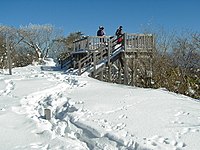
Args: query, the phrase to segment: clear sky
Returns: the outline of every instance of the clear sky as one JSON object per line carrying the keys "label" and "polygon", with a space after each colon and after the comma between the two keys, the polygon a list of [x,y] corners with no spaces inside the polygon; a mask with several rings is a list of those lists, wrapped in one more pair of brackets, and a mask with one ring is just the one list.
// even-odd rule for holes
{"label": "clear sky", "polygon": [[145,26],[162,27],[167,30],[183,30],[188,29],[199,32],[200,30],[200,0],[0,0],[0,24],[3,25],[18,27],[23,26],[30,24],[51,24],[57,28],[62,28],[67,36],[71,32],[81,31],[87,35],[96,35],[96,32],[99,25],[104,25],[107,35],[112,35],[115,31],[118,26],[121,25],[123,26],[124,32],[135,33],[140,33]]}

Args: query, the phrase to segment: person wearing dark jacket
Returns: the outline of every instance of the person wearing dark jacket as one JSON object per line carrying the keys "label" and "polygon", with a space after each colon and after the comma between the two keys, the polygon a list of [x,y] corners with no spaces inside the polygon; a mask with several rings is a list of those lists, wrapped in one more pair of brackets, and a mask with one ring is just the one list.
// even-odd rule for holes
{"label": "person wearing dark jacket", "polygon": [[119,26],[115,33],[115,34],[117,37],[117,44],[119,44],[123,41],[122,34],[123,36],[122,28],[124,27],[120,26]]}
{"label": "person wearing dark jacket", "polygon": [[105,36],[104,27],[103,26],[99,26],[99,28],[97,32],[97,36],[103,37],[101,39],[100,37],[100,42],[104,42],[104,40],[103,36]]}
{"label": "person wearing dark jacket", "polygon": [[97,32],[97,36],[104,36],[105,35],[104,28],[103,26],[99,26],[99,28]]}

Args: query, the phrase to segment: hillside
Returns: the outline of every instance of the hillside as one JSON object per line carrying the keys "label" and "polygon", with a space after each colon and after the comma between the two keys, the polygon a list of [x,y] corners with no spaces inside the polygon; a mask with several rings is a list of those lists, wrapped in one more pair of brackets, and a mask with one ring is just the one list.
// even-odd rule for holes
{"label": "hillside", "polygon": [[[200,149],[200,104],[198,100],[188,97],[170,92],[164,89],[154,89],[131,87],[123,85],[102,82],[91,78],[84,74],[80,76],[73,75],[62,71],[57,68],[54,63],[49,62],[44,66],[30,66],[19,68],[14,68],[12,76],[8,75],[7,70],[0,70],[0,142],[0,149],[8,150],[13,149],[23,150],[49,149],[53,150],[60,149],[78,150],[93,149],[97,150],[102,149],[106,150],[115,149],[146,150],[150,149],[157,150],[196,150]],[[44,116],[44,109],[47,108],[52,111],[52,117],[50,121],[46,120]]]}

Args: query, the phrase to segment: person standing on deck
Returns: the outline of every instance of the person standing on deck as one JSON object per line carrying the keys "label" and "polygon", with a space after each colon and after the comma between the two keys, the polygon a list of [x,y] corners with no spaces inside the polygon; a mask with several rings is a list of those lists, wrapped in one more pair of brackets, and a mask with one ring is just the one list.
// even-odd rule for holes
{"label": "person standing on deck", "polygon": [[123,43],[121,42],[123,41],[122,34],[123,36],[122,28],[124,27],[120,26],[119,26],[115,33],[115,34],[117,37],[117,44]]}
{"label": "person standing on deck", "polygon": [[97,32],[97,36],[102,37],[101,39],[100,37],[100,42],[105,42],[104,39],[103,35],[104,37],[105,35],[104,27],[103,26],[99,26],[99,28]]}

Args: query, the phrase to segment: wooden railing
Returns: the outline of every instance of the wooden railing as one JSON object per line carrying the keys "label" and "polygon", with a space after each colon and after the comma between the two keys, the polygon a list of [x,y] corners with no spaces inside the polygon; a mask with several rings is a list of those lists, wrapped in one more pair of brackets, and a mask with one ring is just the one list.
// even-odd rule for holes
{"label": "wooden railing", "polygon": [[[153,49],[154,47],[154,39],[152,34],[128,34],[126,33],[122,35],[123,41],[122,43],[124,44],[125,51],[127,50],[129,51],[135,49],[135,50],[148,49]],[[102,45],[108,44],[111,40],[111,44],[112,42],[114,47],[115,46],[117,41],[117,38],[113,38],[113,36],[101,36],[103,37],[95,36],[89,36],[82,39],[78,40],[74,42],[74,51],[88,50],[90,51],[97,50],[102,48]]]}
{"label": "wooden railing", "polygon": [[133,49],[138,50],[144,49],[148,50],[153,49],[154,45],[154,39],[152,34],[126,34],[125,37],[126,41],[125,39],[126,50],[130,51],[128,50],[132,49],[133,51]]}
{"label": "wooden railing", "polygon": [[88,40],[88,36],[86,37],[85,37],[81,39],[77,40],[73,42],[74,44],[74,52],[82,50],[85,50],[88,46],[88,42],[89,44]]}
{"label": "wooden railing", "polygon": [[74,42],[74,50],[75,52],[83,50],[87,50],[91,51],[96,50],[102,47],[102,45],[104,45],[109,42],[109,41],[111,38],[111,36],[101,36],[103,37],[97,36],[89,36],[87,37],[86,37],[82,39],[78,40]]}
{"label": "wooden railing", "polygon": [[61,59],[60,61],[61,69],[65,67],[68,68],[72,67],[73,59],[74,59],[72,55],[69,56],[64,59]]}
{"label": "wooden railing", "polygon": [[105,48],[101,48],[103,49],[98,49],[98,51],[94,51],[90,53],[86,56],[81,59],[77,62],[78,64],[78,74],[80,75],[84,72],[89,68],[92,68],[93,66],[93,70],[97,69],[95,68],[97,64],[98,63],[104,59],[106,56],[107,58],[107,49]]}
{"label": "wooden railing", "polygon": [[[96,68],[96,65],[104,61],[109,63],[111,61],[111,57],[114,53],[114,52],[122,47],[122,44],[117,46],[117,42],[118,38],[111,37],[112,36],[106,36],[100,37],[95,36],[91,37],[88,37],[74,42],[74,44],[75,52],[79,52],[83,50],[85,51],[89,51],[88,55],[87,55],[76,62],[78,67],[78,73],[79,75],[83,73],[88,68],[93,68],[93,72]],[[123,35],[119,37],[120,38],[124,38]]]}

